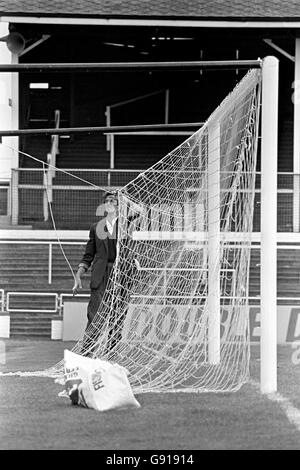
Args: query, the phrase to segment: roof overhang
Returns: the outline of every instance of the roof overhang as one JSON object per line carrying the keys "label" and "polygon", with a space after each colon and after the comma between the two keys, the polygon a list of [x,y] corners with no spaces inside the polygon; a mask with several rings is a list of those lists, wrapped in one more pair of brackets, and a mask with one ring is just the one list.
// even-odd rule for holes
{"label": "roof overhang", "polygon": [[80,17],[28,16],[23,16],[1,15],[0,22],[31,24],[45,24],[66,25],[125,26],[147,26],[154,27],[158,26],[165,27],[200,28],[253,28],[257,29],[270,28],[283,29],[300,28],[300,20],[277,21],[264,19],[259,20],[215,19],[170,19],[145,17],[143,18],[111,18]]}

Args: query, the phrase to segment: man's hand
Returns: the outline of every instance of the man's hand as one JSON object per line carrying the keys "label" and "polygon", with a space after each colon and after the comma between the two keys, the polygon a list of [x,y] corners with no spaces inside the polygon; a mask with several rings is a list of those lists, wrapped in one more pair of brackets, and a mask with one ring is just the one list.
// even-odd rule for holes
{"label": "man's hand", "polygon": [[82,284],[80,276],[79,277],[78,272],[75,277],[75,280],[74,285],[72,290],[73,292],[73,296],[74,296],[78,293],[81,288],[82,290]]}

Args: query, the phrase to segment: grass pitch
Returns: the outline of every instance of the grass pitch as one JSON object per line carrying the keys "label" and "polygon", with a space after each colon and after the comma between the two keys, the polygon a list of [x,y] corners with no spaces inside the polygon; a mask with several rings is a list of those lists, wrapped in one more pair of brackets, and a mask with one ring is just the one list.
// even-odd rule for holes
{"label": "grass pitch", "polygon": [[[261,395],[253,385],[247,383],[239,392],[220,394],[187,394],[183,393],[169,394],[144,394],[136,396],[141,405],[141,409],[115,410],[102,413],[92,410],[71,406],[70,400],[57,397],[62,388],[51,379],[30,377],[4,377],[0,378],[0,449],[17,449],[116,450],[160,450],[245,449],[300,449],[300,433],[296,426],[290,423],[280,405]],[[73,344],[53,341],[21,340],[10,340],[1,343],[0,366],[1,371],[44,369],[58,362],[63,356],[64,348],[71,349]],[[300,409],[300,366],[292,362],[293,349],[289,346],[279,347],[278,362],[278,391],[291,402],[293,406]],[[254,380],[259,381],[259,353],[258,346],[252,346],[251,373]]]}

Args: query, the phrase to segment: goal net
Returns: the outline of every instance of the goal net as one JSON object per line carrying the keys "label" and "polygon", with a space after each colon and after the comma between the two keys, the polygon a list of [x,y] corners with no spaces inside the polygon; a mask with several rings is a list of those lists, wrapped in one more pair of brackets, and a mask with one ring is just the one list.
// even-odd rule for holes
{"label": "goal net", "polygon": [[[174,150],[119,191],[119,215],[117,257],[101,304],[93,322],[72,351],[115,362],[128,369],[130,382],[134,392],[206,391],[221,392],[238,390],[249,378],[249,331],[248,292],[251,240],[255,187],[255,174],[258,136],[261,70],[251,70],[218,107],[200,129]],[[42,374],[55,377],[63,373],[63,361]]]}

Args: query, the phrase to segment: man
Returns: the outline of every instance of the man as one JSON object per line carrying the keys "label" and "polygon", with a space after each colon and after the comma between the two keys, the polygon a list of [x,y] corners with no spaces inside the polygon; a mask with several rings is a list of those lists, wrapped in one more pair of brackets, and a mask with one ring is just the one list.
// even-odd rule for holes
{"label": "man", "polygon": [[88,321],[87,326],[88,328],[97,312],[104,294],[108,279],[116,257],[117,236],[118,222],[118,199],[116,193],[107,193],[104,200],[106,216],[98,222],[93,224],[90,229],[89,237],[84,254],[78,267],[73,288],[74,297],[82,287],[81,278],[84,273],[91,267],[90,298],[88,305],[87,312]]}

